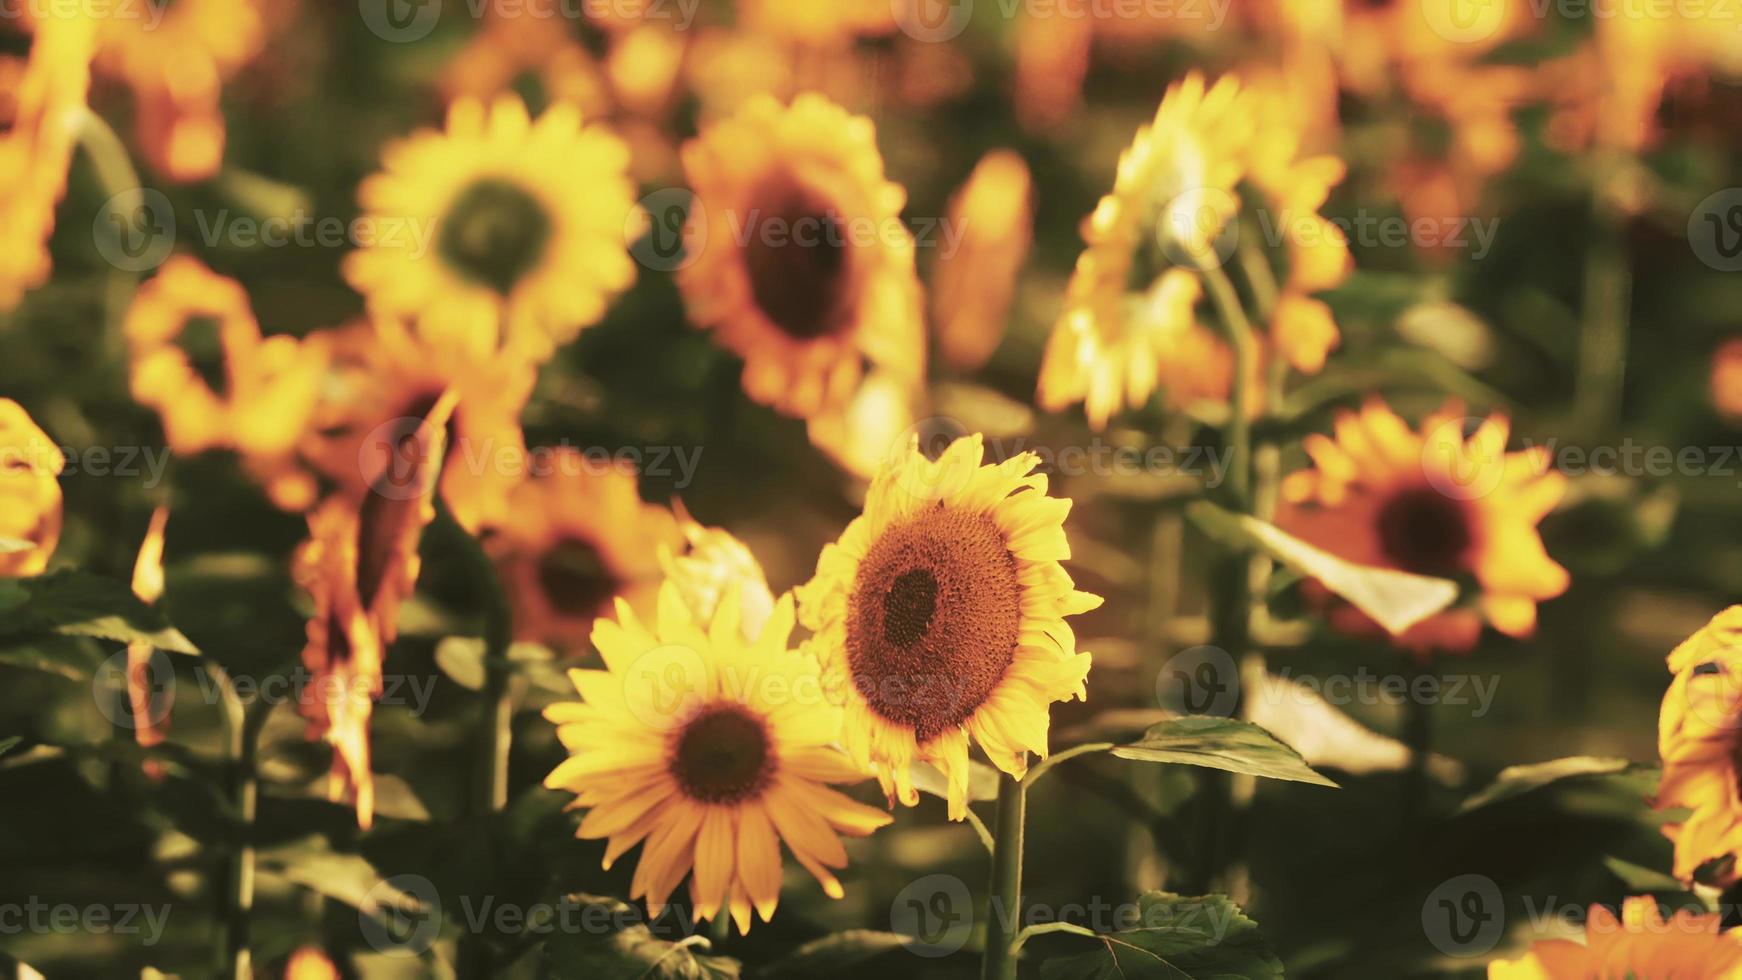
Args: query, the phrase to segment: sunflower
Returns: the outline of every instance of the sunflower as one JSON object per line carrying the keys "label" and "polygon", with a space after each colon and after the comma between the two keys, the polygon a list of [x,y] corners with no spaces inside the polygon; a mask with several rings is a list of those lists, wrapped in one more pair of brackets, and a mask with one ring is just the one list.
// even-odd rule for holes
{"label": "sunflower", "polygon": [[[1404,647],[1423,652],[1434,649],[1465,650],[1474,645],[1484,621],[1508,635],[1523,637],[1534,632],[1537,602],[1560,595],[1568,587],[1568,573],[1547,555],[1536,525],[1561,500],[1566,477],[1551,468],[1547,446],[1507,454],[1509,423],[1503,416],[1487,417],[1466,439],[1462,409],[1454,404],[1427,418],[1417,433],[1376,397],[1358,412],[1343,412],[1335,423],[1335,438],[1310,434],[1303,444],[1314,465],[1284,479],[1277,524],[1307,542],[1357,564],[1449,578],[1472,578],[1481,592],[1473,608],[1457,608],[1423,622],[1396,639]],[[1378,628],[1350,606],[1335,606],[1331,622],[1351,632],[1370,633]]]}
{"label": "sunflower", "polygon": [[861,379],[846,403],[836,408],[825,410],[807,419],[806,430],[809,441],[847,472],[860,479],[870,480],[893,446],[901,445],[918,418],[925,395],[924,387],[889,371],[873,369]]}
{"label": "sunflower", "polygon": [[284,975],[285,980],[340,980],[340,974],[332,962],[320,947],[312,945],[304,945],[295,950],[286,963]]}
{"label": "sunflower", "polygon": [[[1143,406],[1159,383],[1186,382],[1187,390],[1168,389],[1170,403],[1182,406],[1201,394],[1225,399],[1233,363],[1220,339],[1196,322],[1193,312],[1202,288],[1190,264],[1211,259],[1215,239],[1238,209],[1237,191],[1257,125],[1252,98],[1231,75],[1207,87],[1203,77],[1194,72],[1168,89],[1151,124],[1140,128],[1131,147],[1120,156],[1112,192],[1102,198],[1081,229],[1086,244],[1068,286],[1064,310],[1046,347],[1036,398],[1043,410],[1056,411],[1081,401],[1093,426],[1102,429],[1117,410]],[[1136,296],[1129,289],[1133,281],[1150,284]]]}
{"label": "sunflower", "polygon": [[1659,724],[1659,749],[1664,769],[1654,805],[1659,810],[1685,809],[1688,815],[1662,828],[1674,844],[1676,877],[1691,881],[1698,872],[1726,885],[1742,876],[1742,792],[1739,788],[1738,748],[1742,746],[1742,612],[1742,605],[1724,610],[1670,653],[1666,664],[1674,678],[1663,699]]}
{"label": "sunflower", "polygon": [[571,447],[540,455],[538,474],[519,483],[513,490],[504,518],[492,528],[486,541],[514,605],[515,634],[519,639],[554,644],[579,644],[585,640],[595,618],[610,611],[617,600],[626,598],[634,608],[650,609],[659,582],[661,550],[680,546],[683,541],[671,512],[640,500],[635,471],[626,465],[595,459]]}
{"label": "sunflower", "polygon": [[85,112],[90,80],[90,63],[95,51],[95,23],[87,16],[70,13],[41,15],[31,24],[33,35],[27,58],[0,56],[0,311],[17,305],[24,292],[47,281],[51,263],[46,245],[55,225],[55,208],[63,196],[81,114]]}
{"label": "sunflower", "polygon": [[[149,642],[133,642],[127,647],[127,682],[136,742],[144,748],[162,744],[165,737],[164,726],[166,719],[159,717],[152,704],[151,669],[155,649]],[[131,585],[134,594],[145,604],[154,604],[160,599],[164,590],[163,556],[168,509],[161,506],[154,511],[136,558]],[[155,777],[163,772],[153,759],[147,762],[147,772]]]}
{"label": "sunflower", "polygon": [[974,371],[985,364],[1002,338],[1018,278],[1032,241],[1031,180],[1027,164],[1013,151],[996,150],[983,157],[949,206],[945,226],[960,235],[954,253],[940,252],[932,269],[932,310],[940,353],[946,363],[959,370]]}
{"label": "sunflower", "polygon": [[1269,326],[1271,346],[1295,369],[1308,374],[1320,371],[1330,350],[1339,343],[1340,334],[1328,306],[1312,294],[1342,285],[1353,269],[1347,240],[1342,230],[1319,214],[1332,188],[1346,176],[1346,164],[1333,155],[1302,156],[1309,116],[1301,114],[1297,96],[1282,82],[1264,87],[1258,100],[1261,136],[1252,143],[1249,166],[1249,177],[1285,234],[1284,270]]}
{"label": "sunflower", "polygon": [[774,609],[775,599],[760,564],[745,544],[723,528],[705,527],[692,518],[678,505],[676,517],[685,542],[681,550],[665,547],[660,551],[660,566],[667,581],[675,585],[694,618],[701,623],[710,623],[727,594],[736,589],[739,599],[741,625],[746,641],[755,641]]}
{"label": "sunflower", "polygon": [[687,872],[694,916],[711,920],[726,910],[742,932],[751,928],[753,910],[768,922],[777,905],[781,884],[781,841],[833,898],[844,894],[832,870],[845,867],[846,855],[837,834],[863,836],[891,822],[890,814],[853,801],[829,786],[867,778],[836,747],[842,713],[822,696],[815,662],[787,647],[795,619],[790,595],[781,599],[755,641],[745,640],[737,592],[728,593],[706,628],[692,616],[677,585],[668,583],[659,593],[657,623],[645,624],[619,599],[616,620],[599,619],[592,634],[607,669],[569,671],[583,702],[557,703],[544,710],[571,756],[545,777],[544,786],[577,793],[576,806],[588,809],[576,836],[609,841],[603,863],[608,869],[628,848],[646,842],[633,877],[631,897],[643,899],[656,917]]}
{"label": "sunflower", "polygon": [[1713,356],[1710,380],[1710,390],[1712,402],[1719,414],[1730,420],[1742,420],[1742,339],[1733,339],[1721,344]]}
{"label": "sunflower", "polygon": [[[384,649],[397,635],[399,605],[413,590],[420,570],[419,544],[423,530],[434,519],[437,470],[430,462],[441,457],[455,397],[451,392],[439,398],[402,445],[387,449],[368,461],[374,487],[359,496],[341,493],[329,497],[308,515],[310,533],[293,558],[293,577],[312,601],[302,661],[315,681],[308,688],[320,696],[305,701],[300,709],[309,722],[309,738],[322,738],[335,749],[328,794],[334,799],[353,798],[361,828],[372,826],[374,800],[369,733],[374,698],[381,694]],[[400,460],[414,460],[412,473],[390,478],[391,467]]]}
{"label": "sunflower", "polygon": [[296,449],[313,416],[327,366],[327,338],[263,337],[244,289],[235,281],[216,274],[191,257],[173,256],[136,293],[122,328],[131,352],[130,386],[137,401],[158,411],[168,446],[177,454],[190,455],[219,448],[237,450],[249,472],[266,485],[275,502],[289,509],[302,510],[312,502],[314,483],[295,462]]}
{"label": "sunflower", "polygon": [[1488,969],[1489,980],[1606,980],[1610,978],[1650,978],[1654,980],[1742,980],[1742,930],[1721,930],[1721,916],[1681,909],[1664,919],[1655,899],[1648,897],[1625,898],[1619,918],[1607,906],[1591,905],[1586,921],[1586,941],[1584,945],[1568,940],[1550,940],[1534,943],[1526,956],[1518,960],[1490,962]]}
{"label": "sunflower", "polygon": [[744,359],[743,385],[750,398],[790,415],[806,418],[846,402],[869,362],[911,380],[923,376],[924,345],[912,238],[899,218],[906,192],[885,178],[872,124],[817,95],[805,93],[785,108],[768,96],[754,98],[733,117],[712,126],[682,148],[683,166],[697,200],[690,217],[692,239],[707,241],[678,278],[692,321],[715,330],[721,343]]}
{"label": "sunflower", "polygon": [[[197,180],[212,176],[221,168],[226,128],[219,103],[222,85],[262,49],[267,32],[263,0],[178,0],[172,5],[123,4],[102,19],[96,68],[102,73],[125,81],[134,91],[139,142],[154,168],[175,181]],[[142,10],[150,10],[155,16],[140,16]]]}
{"label": "sunflower", "polygon": [[446,392],[455,391],[459,401],[448,424],[440,492],[459,523],[470,531],[505,519],[511,494],[520,481],[527,461],[520,416],[535,383],[535,367],[509,352],[474,353],[428,340],[396,319],[379,319],[348,324],[330,335],[333,361],[316,414],[313,433],[302,445],[308,463],[353,495],[364,491],[370,476],[358,463],[384,444],[395,442]]}
{"label": "sunflower", "polygon": [[479,353],[505,346],[538,361],[603,316],[610,299],[634,282],[635,269],[626,249],[645,221],[626,170],[630,156],[622,141],[602,125],[585,125],[574,107],[556,103],[533,121],[517,95],[502,95],[488,105],[463,97],[449,107],[445,131],[424,130],[384,150],[383,170],[365,179],[358,194],[374,239],[345,259],[344,274],[377,315],[414,318],[420,332],[433,341]]}
{"label": "sunflower", "polygon": [[947,774],[951,817],[965,816],[969,738],[975,739],[998,768],[1017,777],[1026,771],[1028,753],[1046,757],[1050,702],[1084,697],[1091,654],[1076,650],[1074,634],[1063,618],[1096,608],[1101,598],[1078,590],[1059,562],[1071,556],[1062,526],[1071,501],[1047,496],[1047,476],[1032,473],[1040,459],[1026,452],[1001,463],[981,466],[982,438],[977,434],[954,441],[934,463],[919,452],[917,435],[891,456],[870,484],[864,512],[820,555],[815,576],[797,592],[804,624],[816,633],[809,642],[847,707],[843,743],[857,764],[874,765],[886,794],[911,806],[917,802],[910,767],[915,758],[935,764]]}
{"label": "sunflower", "polygon": [[5,539],[6,547],[0,547],[0,577],[20,577],[41,574],[58,544],[62,525],[63,498],[58,478],[66,462],[60,448],[45,434],[17,402],[0,397],[0,539]]}

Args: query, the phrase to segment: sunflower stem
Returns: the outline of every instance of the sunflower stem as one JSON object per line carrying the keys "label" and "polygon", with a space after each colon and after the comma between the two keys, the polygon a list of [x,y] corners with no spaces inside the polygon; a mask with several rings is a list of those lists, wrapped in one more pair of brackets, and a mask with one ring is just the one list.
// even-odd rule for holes
{"label": "sunflower stem", "polygon": [[[1404,819],[1409,826],[1424,816],[1429,786],[1433,736],[1432,707],[1428,698],[1412,697],[1407,701],[1405,725],[1405,741],[1410,751],[1409,767],[1405,789]],[[1432,659],[1426,659],[1418,664],[1417,676],[1430,676],[1436,671]],[[1417,686],[1412,679],[1411,690],[1418,690]]]}
{"label": "sunflower stem", "polygon": [[[507,651],[512,641],[512,621],[509,606],[494,565],[478,540],[459,525],[444,501],[438,498],[436,523],[454,543],[484,604],[484,682],[476,744],[472,814],[483,845],[485,866],[493,875],[499,864],[492,823],[494,815],[506,808],[508,792],[508,765],[511,746],[513,703],[512,673]],[[485,937],[473,935],[464,945],[461,975],[483,977],[494,975],[494,953]]]}
{"label": "sunflower stem", "polygon": [[[104,206],[123,216],[135,216],[145,205],[144,187],[123,141],[100,115],[86,108],[79,113],[77,124],[77,142],[91,162],[96,177],[108,200]],[[104,297],[106,334],[111,340],[118,338],[120,325],[130,305],[139,279],[139,275],[112,265]]]}
{"label": "sunflower stem", "polygon": [[217,661],[207,658],[201,662],[221,696],[227,743],[234,839],[225,890],[225,907],[218,951],[219,975],[241,980],[251,978],[250,927],[253,900],[255,861],[254,839],[258,793],[258,780],[256,764],[258,734],[270,709],[257,700],[252,710],[243,701],[228,673]]}
{"label": "sunflower stem", "polygon": [[1016,925],[1020,918],[1022,869],[1025,825],[1026,789],[1024,783],[1006,774],[1000,774],[994,834],[994,847],[986,916],[986,944],[981,973],[982,980],[1016,980],[1019,949]]}

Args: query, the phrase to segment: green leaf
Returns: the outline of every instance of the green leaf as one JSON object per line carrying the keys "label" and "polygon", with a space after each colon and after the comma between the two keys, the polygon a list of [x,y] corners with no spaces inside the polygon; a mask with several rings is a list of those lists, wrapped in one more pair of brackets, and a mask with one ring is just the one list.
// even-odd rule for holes
{"label": "green leaf", "polygon": [[358,909],[367,909],[372,905],[384,902],[404,907],[416,906],[417,897],[393,886],[362,856],[333,851],[324,838],[315,835],[258,852],[257,863],[261,873],[301,886],[315,893]]}
{"label": "green leaf", "polygon": [[1650,893],[1665,893],[1682,894],[1686,892],[1685,886],[1675,878],[1662,872],[1615,857],[1605,857],[1603,862],[1606,868],[1624,883],[1627,895],[1640,895]]}
{"label": "green leaf", "polygon": [[1225,896],[1217,895],[1190,898],[1154,890],[1142,896],[1137,903],[1135,927],[1098,936],[1102,948],[1092,952],[1048,960],[1041,965],[1042,980],[1260,980],[1283,977],[1282,964],[1259,933],[1256,923]]}
{"label": "green leaf", "polygon": [[22,736],[12,736],[4,739],[0,739],[0,756],[3,756],[22,741]]}
{"label": "green leaf", "polygon": [[803,978],[834,976],[886,952],[903,947],[911,939],[894,933],[863,929],[854,929],[828,935],[804,944],[764,967],[758,975],[768,977],[789,976]]}
{"label": "green leaf", "polygon": [[1242,720],[1208,716],[1186,716],[1154,725],[1137,741],[1111,749],[1115,756],[1131,760],[1199,766],[1262,777],[1336,787],[1335,783],[1309,767],[1298,753],[1258,726]]}
{"label": "green leaf", "polygon": [[740,964],[732,958],[708,954],[708,939],[696,934],[672,942],[655,935],[638,909],[608,897],[580,894],[566,897],[563,902],[580,906],[580,921],[593,922],[595,917],[623,928],[559,930],[544,944],[546,975],[559,980],[729,980],[740,976]]}
{"label": "green leaf", "polygon": [[466,636],[450,636],[439,641],[434,652],[434,659],[437,666],[449,679],[468,690],[481,691],[485,685],[486,675],[484,642],[479,638]]}
{"label": "green leaf", "polygon": [[156,610],[142,601],[122,583],[80,571],[68,570],[42,576],[13,580],[25,593],[24,601],[7,605],[0,596],[0,637],[37,635],[48,633],[99,638],[125,643],[144,643],[169,652],[197,655],[200,651]]}
{"label": "green leaf", "polygon": [[[998,771],[989,765],[970,759],[967,798],[968,802],[982,802],[996,799],[999,775]],[[913,785],[919,791],[947,800],[948,788],[947,779],[941,771],[928,763],[916,763],[911,770]]]}
{"label": "green leaf", "polygon": [[1316,547],[1268,523],[1247,515],[1235,514],[1204,500],[1187,505],[1186,514],[1207,534],[1231,546],[1261,551],[1298,573],[1314,579],[1395,635],[1444,610],[1458,598],[1458,585],[1450,580],[1355,564]]}
{"label": "green leaf", "polygon": [[1512,766],[1501,771],[1493,783],[1465,801],[1458,812],[1463,813],[1529,792],[1565,779],[1594,776],[1617,775],[1640,769],[1627,759],[1607,757],[1573,756],[1539,763]]}

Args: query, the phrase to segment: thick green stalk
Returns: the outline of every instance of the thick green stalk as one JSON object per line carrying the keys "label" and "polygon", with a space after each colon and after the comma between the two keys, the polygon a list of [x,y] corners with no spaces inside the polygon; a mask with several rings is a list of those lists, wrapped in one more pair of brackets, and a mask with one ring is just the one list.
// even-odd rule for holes
{"label": "thick green stalk", "polygon": [[1026,788],[1022,781],[1000,774],[994,833],[994,849],[986,917],[986,942],[981,975],[982,980],[1016,980],[1018,953],[1017,940],[1021,906],[1021,882],[1025,826]]}
{"label": "thick green stalk", "polygon": [[220,975],[239,980],[251,979],[250,924],[253,902],[255,863],[254,837],[258,795],[257,754],[258,734],[270,709],[265,702],[257,702],[253,712],[243,703],[228,673],[215,660],[205,659],[203,665],[221,693],[227,739],[228,769],[234,825],[234,838],[225,890],[225,908],[218,955]]}

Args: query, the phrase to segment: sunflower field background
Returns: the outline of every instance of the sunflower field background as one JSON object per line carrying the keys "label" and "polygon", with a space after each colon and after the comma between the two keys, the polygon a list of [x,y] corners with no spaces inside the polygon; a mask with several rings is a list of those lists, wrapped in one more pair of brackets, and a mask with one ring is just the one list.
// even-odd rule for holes
{"label": "sunflower field background", "polygon": [[1742,6],[1693,0],[0,0],[0,965],[22,977],[1093,978],[1742,978],[1742,393]]}

